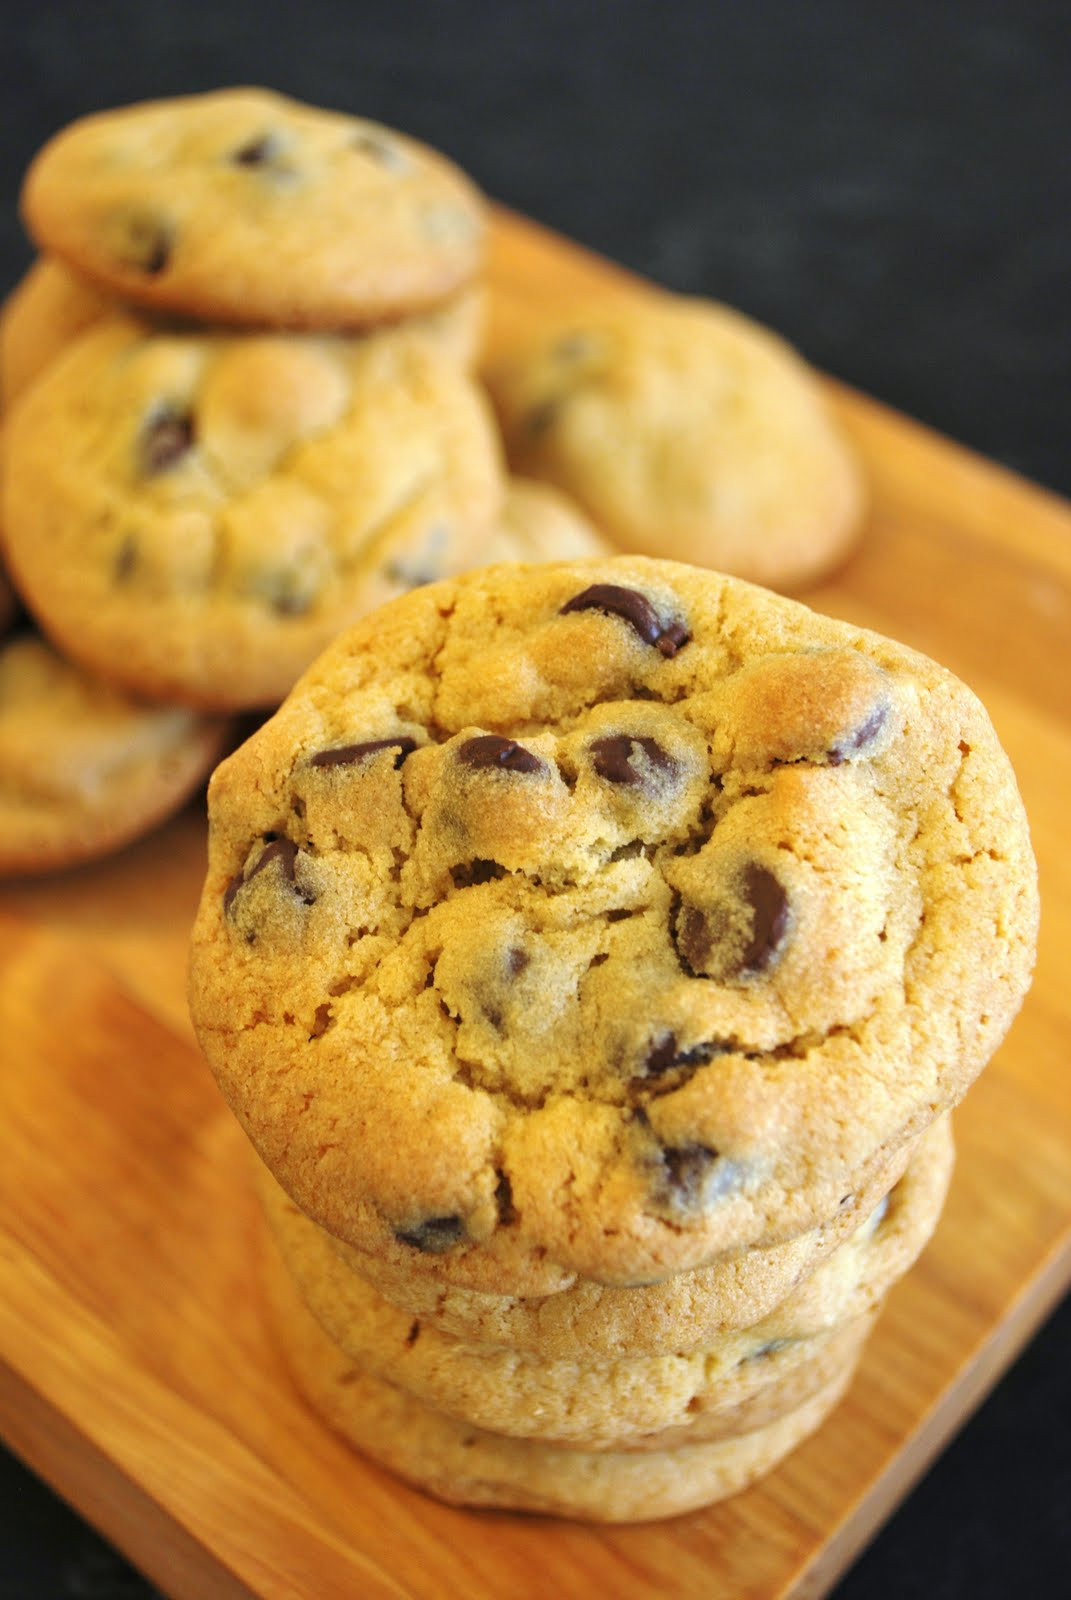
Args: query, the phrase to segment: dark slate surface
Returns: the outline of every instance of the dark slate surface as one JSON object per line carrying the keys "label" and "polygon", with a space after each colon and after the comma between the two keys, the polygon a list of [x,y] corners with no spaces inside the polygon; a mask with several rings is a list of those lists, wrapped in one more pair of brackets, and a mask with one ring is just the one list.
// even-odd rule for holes
{"label": "dark slate surface", "polygon": [[[300,6],[247,0],[162,4],[157,0],[7,0],[0,62],[0,284],[12,284],[30,257],[14,212],[20,174],[41,140],[72,117],[109,104],[242,82],[262,82],[310,100],[379,117],[438,145],[464,164],[491,194],[676,289],[720,297],[772,324],[827,370],[1058,491],[1071,493],[1071,139],[1071,14],[1060,3],[884,3],[664,0],[542,0],[537,4],[463,0],[307,0]],[[1071,1307],[1065,1305],[837,1590],[838,1600],[926,1595],[928,1600],[1001,1600],[1014,1593],[1064,1593],[1071,1567],[1071,1386],[1068,1371]],[[155,1592],[11,1457],[0,1456],[0,1600],[141,1600]]]}

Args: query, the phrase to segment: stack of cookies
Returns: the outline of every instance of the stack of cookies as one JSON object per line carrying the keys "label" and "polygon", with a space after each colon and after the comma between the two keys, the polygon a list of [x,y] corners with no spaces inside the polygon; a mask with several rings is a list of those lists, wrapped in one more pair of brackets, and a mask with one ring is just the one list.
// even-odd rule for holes
{"label": "stack of cookies", "polygon": [[[0,318],[0,382],[5,410],[2,522],[7,563],[27,609],[47,637],[13,641],[0,659],[0,805],[13,825],[0,852],[0,871],[29,871],[87,858],[134,836],[180,804],[221,753],[229,734],[224,714],[274,705],[343,624],[410,586],[485,560],[598,553],[604,541],[552,488],[508,484],[490,408],[469,372],[481,338],[485,206],[471,183],[448,161],[404,136],[355,118],[314,110],[259,90],[241,90],[133,107],[89,118],[58,134],[34,160],[23,188],[23,215],[41,254]],[[27,730],[44,729],[32,759]]]}
{"label": "stack of cookies", "polygon": [[274,717],[219,768],[210,786],[211,857],[192,947],[190,1007],[206,1057],[260,1158],[272,1316],[297,1381],[323,1415],[364,1453],[449,1501],[623,1521],[672,1515],[741,1489],[816,1428],[842,1395],[883,1296],[931,1234],[953,1159],[948,1116],[1002,1038],[1029,983],[1038,913],[1033,858],[1015,781],[982,707],[954,677],[916,653],[738,581],[673,563],[622,556],[605,562],[493,569],[412,591],[345,632],[305,675]]}

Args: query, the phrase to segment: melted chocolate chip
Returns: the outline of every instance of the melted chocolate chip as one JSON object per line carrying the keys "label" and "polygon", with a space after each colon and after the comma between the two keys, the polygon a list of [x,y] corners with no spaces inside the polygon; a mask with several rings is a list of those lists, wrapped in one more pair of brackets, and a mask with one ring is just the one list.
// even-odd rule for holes
{"label": "melted chocolate chip", "polygon": [[889,709],[887,702],[883,700],[878,702],[867,717],[859,727],[845,736],[828,751],[828,759],[831,765],[838,765],[863,751],[877,740],[887,721]]}
{"label": "melted chocolate chip", "polygon": [[146,422],[138,442],[139,467],[144,476],[157,476],[172,469],[192,448],[194,437],[193,415],[165,405],[157,410]]}
{"label": "melted chocolate chip", "polygon": [[519,947],[513,947],[507,952],[506,961],[507,971],[511,977],[517,976],[527,968],[531,959],[528,953]]}
{"label": "melted chocolate chip", "polygon": [[481,735],[466,741],[458,750],[458,758],[464,765],[476,769],[499,769],[519,773],[534,773],[544,769],[544,764],[539,757],[514,741],[495,735]]}
{"label": "melted chocolate chip", "polygon": [[745,869],[743,882],[744,895],[753,913],[752,936],[741,958],[741,971],[747,973],[756,973],[767,969],[777,953],[787,931],[789,918],[788,897],[782,885],[772,872],[756,863],[752,863]]}
{"label": "melted chocolate chip", "polygon": [[590,747],[594,769],[599,776],[610,783],[622,785],[640,785],[643,781],[643,774],[631,763],[636,749],[642,751],[651,767],[660,771],[670,771],[677,765],[664,749],[650,736],[621,734],[607,736],[593,741]]}
{"label": "melted chocolate chip", "polygon": [[628,623],[643,641],[655,647],[666,657],[673,657],[681,647],[689,641],[690,635],[683,624],[676,621],[664,626],[648,598],[638,591],[616,585],[595,584],[575,596],[561,608],[561,614],[592,609],[619,616]]}
{"label": "melted chocolate chip", "polygon": [[391,737],[324,749],[311,756],[308,763],[315,767],[333,767],[359,764],[367,758],[388,749],[394,749],[396,753],[393,764],[395,769],[400,768],[407,756],[418,747],[415,740],[410,736]]}
{"label": "melted chocolate chip", "polygon": [[511,1182],[505,1171],[499,1171],[495,1194],[496,1205],[499,1224],[503,1226],[507,1226],[516,1220],[516,1211],[513,1203]]}
{"label": "melted chocolate chip", "polygon": [[426,1254],[442,1254],[456,1246],[464,1237],[464,1228],[462,1219],[458,1214],[428,1218],[411,1228],[395,1228],[395,1236],[398,1241]]}

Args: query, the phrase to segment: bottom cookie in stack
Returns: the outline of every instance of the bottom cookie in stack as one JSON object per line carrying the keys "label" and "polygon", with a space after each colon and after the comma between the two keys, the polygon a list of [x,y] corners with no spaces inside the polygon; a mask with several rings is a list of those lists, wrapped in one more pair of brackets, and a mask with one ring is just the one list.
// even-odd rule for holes
{"label": "bottom cookie in stack", "polygon": [[[954,1154],[947,1117],[916,1141],[906,1173],[861,1227],[794,1287],[779,1306],[753,1325],[712,1335],[706,1346],[686,1352],[672,1347],[617,1359],[545,1359],[519,1348],[456,1338],[389,1302],[338,1256],[329,1236],[299,1212],[269,1176],[263,1176],[262,1193],[274,1245],[268,1274],[277,1323],[296,1378],[313,1403],[352,1443],[403,1475],[448,1499],[612,1520],[668,1515],[731,1494],[768,1468],[818,1425],[844,1390],[890,1284],[907,1270],[933,1231],[946,1192]],[[651,1463],[654,1493],[636,1500],[637,1459]]]}
{"label": "bottom cookie in stack", "polygon": [[306,1306],[273,1246],[265,1249],[265,1275],[276,1333],[296,1383],[316,1410],[359,1452],[448,1503],[555,1514],[605,1523],[662,1519],[693,1510],[738,1492],[763,1475],[820,1425],[843,1396],[855,1368],[852,1360],[824,1389],[775,1421],[737,1437],[655,1451],[578,1450],[497,1434],[462,1422],[415,1399],[402,1388],[364,1372],[329,1337]]}

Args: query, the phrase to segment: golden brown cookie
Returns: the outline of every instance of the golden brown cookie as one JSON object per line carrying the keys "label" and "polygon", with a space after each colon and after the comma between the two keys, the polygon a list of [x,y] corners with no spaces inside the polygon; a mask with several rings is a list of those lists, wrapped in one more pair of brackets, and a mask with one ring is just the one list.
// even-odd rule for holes
{"label": "golden brown cookie", "polygon": [[56,255],[107,292],[148,309],[222,323],[310,329],[350,329],[399,318],[438,304],[475,278],[483,259],[484,205],[473,185],[451,162],[408,137],[363,119],[310,107],[262,89],[240,88],[128,106],[87,117],[58,132],[34,159],[25,180],[21,203],[27,228],[42,250]]}
{"label": "golden brown cookie", "polygon": [[153,331],[136,319],[111,317],[76,340],[24,395],[7,420],[4,439],[3,520],[9,564],[29,607],[66,652],[89,669],[135,692],[207,708],[234,709],[278,703],[304,667],[343,625],[379,602],[421,581],[471,564],[501,503],[503,487],[497,439],[482,396],[457,366],[416,339],[389,332],[357,339]]}
{"label": "golden brown cookie", "polygon": [[793,588],[812,580],[842,560],[860,533],[864,499],[860,467],[829,413],[816,377],[781,339],[737,313],[713,303],[640,292],[564,305],[530,317],[488,362],[485,375],[501,422],[512,470],[555,483],[578,503],[616,546],[634,552],[701,564],[777,588]]}
{"label": "golden brown cookie", "polygon": [[0,644],[0,875],[30,874],[67,866],[102,856],[143,834],[179,809],[223,753],[233,732],[230,723],[182,709],[142,703],[93,678],[57,655],[43,639],[22,631]]}
{"label": "golden brown cookie", "polygon": [[959,1100],[1002,1038],[1030,981],[1037,924],[1036,874],[1015,779],[981,704],[954,676],[909,649],[745,584],[676,564],[621,558],[606,562],[492,568],[414,592],[349,629],[306,675],[283,709],[214,774],[210,863],[192,948],[191,1010],[211,1068],[266,1164],[301,1207],[330,1232],[370,1254],[403,1249],[430,1258],[444,1282],[528,1294],[532,1267],[622,1284],[663,1278],[751,1244],[776,1244],[830,1218],[867,1173]]}
{"label": "golden brown cookie", "polygon": [[364,1455],[449,1503],[548,1513],[598,1522],[641,1522],[677,1515],[735,1494],[767,1472],[820,1426],[841,1398],[852,1376],[853,1364],[847,1361],[828,1385],[776,1421],[734,1437],[671,1449],[633,1452],[573,1450],[495,1434],[459,1422],[419,1402],[399,1388],[362,1372],[327,1336],[300,1299],[276,1253],[266,1251],[265,1274],[274,1329],[298,1387],[324,1419]]}

